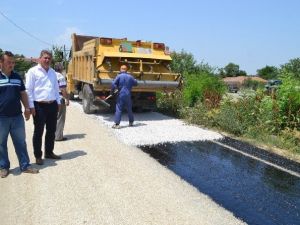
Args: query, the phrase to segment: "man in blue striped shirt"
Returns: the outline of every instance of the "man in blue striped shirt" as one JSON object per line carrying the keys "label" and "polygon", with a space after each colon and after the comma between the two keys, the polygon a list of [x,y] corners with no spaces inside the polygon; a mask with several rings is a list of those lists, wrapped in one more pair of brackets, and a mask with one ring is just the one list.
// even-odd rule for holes
{"label": "man in blue striped shirt", "polygon": [[2,179],[9,174],[10,162],[8,156],[7,142],[9,133],[12,139],[19,162],[21,171],[27,173],[39,173],[37,169],[31,167],[25,139],[25,128],[24,119],[22,115],[21,101],[25,109],[24,114],[27,121],[30,117],[30,112],[27,93],[26,93],[24,84],[20,76],[13,71],[14,67],[14,56],[11,52],[5,51],[3,55],[0,56],[1,67],[0,78],[0,149],[0,175]]}

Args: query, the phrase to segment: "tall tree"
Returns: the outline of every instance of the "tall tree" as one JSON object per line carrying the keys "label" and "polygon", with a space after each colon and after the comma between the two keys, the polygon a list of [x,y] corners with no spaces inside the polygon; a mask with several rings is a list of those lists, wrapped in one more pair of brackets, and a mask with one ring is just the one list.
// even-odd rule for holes
{"label": "tall tree", "polygon": [[239,65],[233,63],[229,63],[229,64],[225,66],[224,71],[225,69],[225,74],[230,77],[233,77],[238,76],[239,72]]}
{"label": "tall tree", "polygon": [[194,58],[193,54],[187,52],[183,50],[180,51],[182,52],[175,52],[175,51],[171,53],[172,61],[170,66],[172,71],[182,74],[184,78],[192,74],[199,74],[202,72],[208,73],[210,74],[214,74],[215,68],[212,67],[208,64],[203,62],[197,63],[197,62]]}
{"label": "tall tree", "polygon": [[186,73],[195,73],[197,70],[197,63],[194,57],[191,53],[188,53],[183,50],[182,49],[180,53],[173,51],[171,54],[172,59],[171,66],[172,71],[183,74]]}
{"label": "tall tree", "polygon": [[54,65],[56,62],[60,62],[63,63],[65,69],[67,69],[69,58],[69,54],[67,54],[67,52],[65,48],[65,46],[52,46],[53,61],[52,62]]}
{"label": "tall tree", "polygon": [[14,69],[16,71],[22,76],[36,63],[27,60],[24,58],[16,58],[16,61]]}
{"label": "tall tree", "polygon": [[232,63],[230,63],[223,68],[219,69],[219,76],[224,77],[232,77],[241,76],[245,76],[248,74],[244,71],[239,69],[239,65]]}
{"label": "tall tree", "polygon": [[289,62],[281,66],[281,70],[287,72],[287,73],[291,73],[294,77],[300,79],[300,58],[295,58],[290,60],[289,61]]}
{"label": "tall tree", "polygon": [[266,65],[266,66],[262,68],[257,70],[257,74],[262,78],[267,80],[271,79],[275,79],[277,78],[279,74],[279,69],[274,66],[270,66]]}
{"label": "tall tree", "polygon": [[64,56],[63,47],[61,46],[52,46],[53,62],[63,62],[64,58]]}
{"label": "tall tree", "polygon": [[24,55],[22,54],[15,54],[14,56],[15,60],[15,64],[14,69],[16,71],[23,77],[25,74],[35,63],[30,60],[26,59]]}

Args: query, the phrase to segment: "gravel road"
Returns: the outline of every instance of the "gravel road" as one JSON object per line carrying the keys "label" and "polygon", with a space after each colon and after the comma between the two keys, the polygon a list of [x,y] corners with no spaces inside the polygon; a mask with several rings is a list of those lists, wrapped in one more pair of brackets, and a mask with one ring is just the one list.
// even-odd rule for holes
{"label": "gravel road", "polygon": [[[9,143],[9,154],[11,162],[11,174],[6,178],[0,179],[1,225],[16,225],[20,224],[31,225],[47,225],[106,224],[110,225],[125,224],[131,225],[140,224],[174,225],[179,224],[203,225],[207,224],[216,225],[245,224],[218,205],[209,198],[171,172],[135,146],[168,141],[220,138],[219,134],[183,124],[182,122],[156,113],[140,114],[136,115],[136,122],[134,127],[127,127],[129,122],[121,121],[122,129],[116,130],[111,129],[112,115],[84,115],[78,103],[73,102],[68,108],[65,135],[69,140],[62,142],[56,142],[55,153],[62,156],[62,160],[54,160],[46,159],[43,166],[32,165],[41,169],[38,175],[20,174],[16,157],[10,139]],[[31,139],[33,130],[32,119],[26,123],[27,139],[28,148],[31,160],[34,161]]]}

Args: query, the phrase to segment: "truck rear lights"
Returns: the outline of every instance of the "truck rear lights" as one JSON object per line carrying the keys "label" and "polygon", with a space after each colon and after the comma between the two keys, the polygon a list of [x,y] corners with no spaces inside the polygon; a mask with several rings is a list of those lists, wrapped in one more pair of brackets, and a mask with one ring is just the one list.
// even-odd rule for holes
{"label": "truck rear lights", "polygon": [[111,45],[112,43],[112,38],[100,38],[100,44],[107,45]]}
{"label": "truck rear lights", "polygon": [[153,43],[153,49],[158,50],[165,50],[165,44],[163,43]]}
{"label": "truck rear lights", "polygon": [[155,101],[156,99],[156,97],[154,96],[149,96],[146,98],[150,101]]}

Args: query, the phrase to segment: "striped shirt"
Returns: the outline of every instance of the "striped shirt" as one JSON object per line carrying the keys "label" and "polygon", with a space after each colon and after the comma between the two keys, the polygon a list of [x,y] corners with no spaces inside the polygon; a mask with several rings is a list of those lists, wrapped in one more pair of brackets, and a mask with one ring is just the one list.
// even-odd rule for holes
{"label": "striped shirt", "polygon": [[17,116],[22,113],[21,102],[21,92],[26,90],[23,81],[20,76],[16,73],[12,72],[10,76],[3,74],[3,72],[0,72],[0,117],[10,117]]}
{"label": "striped shirt", "polygon": [[60,73],[58,72],[56,72],[58,82],[59,88],[66,88],[67,84],[65,77]]}

